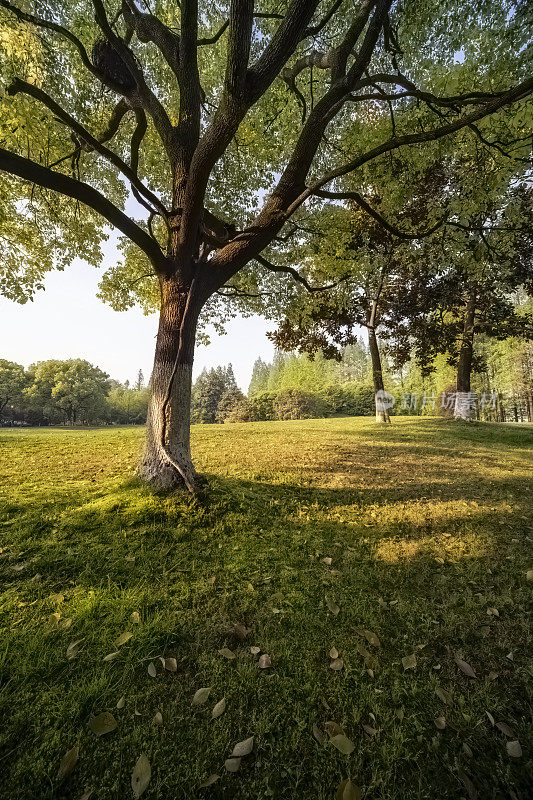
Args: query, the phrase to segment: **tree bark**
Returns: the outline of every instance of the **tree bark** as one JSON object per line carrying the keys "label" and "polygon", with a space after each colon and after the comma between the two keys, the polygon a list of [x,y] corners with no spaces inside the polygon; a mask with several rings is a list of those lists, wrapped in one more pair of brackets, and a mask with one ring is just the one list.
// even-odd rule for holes
{"label": "tree bark", "polygon": [[376,416],[376,422],[381,423],[390,423],[390,417],[387,409],[383,407],[379,408],[380,404],[377,398],[378,392],[384,392],[384,386],[380,353],[376,335],[374,327],[368,327],[369,347],[372,365],[373,383],[375,396]]}
{"label": "tree bark", "polygon": [[474,331],[476,307],[476,296],[473,291],[468,299],[465,311],[463,331],[457,370],[457,381],[454,414],[454,418],[472,422],[475,418],[475,407],[473,407],[471,392],[471,375],[473,355]]}
{"label": "tree bark", "polygon": [[196,330],[199,309],[191,306],[189,289],[184,288],[175,276],[161,279],[161,304],[159,325],[151,383],[151,398],[148,412],[145,449],[139,470],[140,477],[157,492],[185,488],[194,493],[198,488],[198,477],[192,462],[190,446],[190,412],[192,371]]}

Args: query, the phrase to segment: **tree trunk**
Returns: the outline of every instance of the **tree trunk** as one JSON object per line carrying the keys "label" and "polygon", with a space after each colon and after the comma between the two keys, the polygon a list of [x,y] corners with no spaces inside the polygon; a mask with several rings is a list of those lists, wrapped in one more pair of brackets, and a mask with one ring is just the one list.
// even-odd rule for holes
{"label": "tree trunk", "polygon": [[460,419],[472,422],[475,418],[475,408],[471,394],[471,375],[473,355],[474,329],[476,306],[476,296],[473,292],[469,297],[466,307],[464,321],[462,340],[457,368],[457,381],[454,414],[455,419]]}
{"label": "tree trunk", "polygon": [[368,327],[369,348],[371,357],[374,390],[375,396],[376,418],[376,422],[381,423],[390,423],[390,419],[388,411],[383,402],[383,396],[384,388],[381,359],[376,335],[374,327]]}
{"label": "tree trunk", "polygon": [[199,309],[192,308],[187,292],[175,277],[160,279],[161,291],[161,304],[159,325],[151,383],[151,396],[148,413],[145,449],[139,470],[140,477],[156,491],[161,491],[186,488],[193,493],[198,487],[198,478],[192,462],[190,447],[190,412],[192,371],[196,330]]}

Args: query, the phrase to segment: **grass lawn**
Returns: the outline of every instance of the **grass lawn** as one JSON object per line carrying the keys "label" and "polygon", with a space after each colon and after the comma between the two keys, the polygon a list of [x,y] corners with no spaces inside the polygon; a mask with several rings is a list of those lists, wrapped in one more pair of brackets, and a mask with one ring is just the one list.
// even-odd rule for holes
{"label": "grass lawn", "polygon": [[[389,429],[378,427],[368,418],[195,427],[193,437],[196,464],[211,478],[209,503],[150,495],[136,483],[133,472],[142,438],[141,428],[82,430],[0,430],[0,797],[15,800],[91,797],[95,800],[132,799],[131,773],[141,753],[151,764],[151,778],[142,799],[333,800],[338,785],[349,776],[366,800],[469,798],[523,800],[533,797],[532,686],[531,638],[527,620],[533,585],[531,490],[532,427],[458,424],[436,419],[397,418]],[[224,769],[236,743],[254,736],[253,749],[234,774]],[[78,747],[78,760],[69,775],[57,777],[63,755]],[[101,736],[92,731],[104,721],[101,712],[111,712],[117,728]],[[205,704],[192,705],[196,690],[211,687]],[[213,707],[225,697],[225,712],[212,720]],[[213,772],[222,776],[208,788],[198,788]],[[268,654],[272,666],[260,668],[260,654]]]}

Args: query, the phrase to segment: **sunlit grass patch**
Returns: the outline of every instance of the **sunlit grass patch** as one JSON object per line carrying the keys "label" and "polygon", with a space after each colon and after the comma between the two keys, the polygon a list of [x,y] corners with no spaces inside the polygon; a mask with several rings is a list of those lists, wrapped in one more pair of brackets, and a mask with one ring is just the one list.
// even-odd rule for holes
{"label": "sunlit grass patch", "polygon": [[[532,783],[529,717],[531,674],[527,609],[533,585],[526,574],[533,566],[529,452],[532,430],[508,426],[456,426],[445,421],[400,419],[384,430],[365,418],[199,427],[193,430],[194,457],[211,482],[208,503],[147,493],[133,475],[143,431],[133,428],[90,431],[33,430],[0,432],[0,641],[2,797],[17,800],[76,798],[93,789],[95,797],[128,798],[133,767],[142,752],[150,761],[153,776],[143,797],[331,800],[339,783],[349,775],[370,800],[467,797],[470,780],[481,798],[527,797]],[[254,736],[254,749],[234,775],[223,768],[236,742]],[[327,721],[337,722],[355,747],[348,757],[328,742]],[[99,738],[88,725],[102,711],[113,714],[118,728]],[[61,756],[78,746],[79,759],[66,781],[57,780]],[[191,701],[200,687],[210,687],[209,701],[195,708]],[[214,772],[223,776],[210,789],[198,790],[198,785]],[[507,742],[520,741],[521,758],[508,754]],[[211,710],[224,697],[227,709],[213,721]],[[465,660],[478,677],[468,678],[455,659]],[[331,669],[331,648],[337,650],[341,669]],[[268,654],[272,666],[260,669],[259,655]],[[326,740],[320,745],[313,736],[314,724]]]}

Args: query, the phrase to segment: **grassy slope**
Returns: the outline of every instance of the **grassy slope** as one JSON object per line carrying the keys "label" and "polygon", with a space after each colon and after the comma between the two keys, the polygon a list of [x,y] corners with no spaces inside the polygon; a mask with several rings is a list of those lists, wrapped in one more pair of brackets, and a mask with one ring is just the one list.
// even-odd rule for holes
{"label": "grassy slope", "polygon": [[[140,752],[146,753],[152,765],[152,781],[142,798],[199,798],[331,800],[338,782],[350,775],[370,800],[473,797],[474,786],[481,798],[526,798],[531,790],[533,750],[526,725],[531,719],[527,610],[533,584],[526,581],[526,571],[533,568],[531,506],[527,480],[532,429],[402,418],[387,430],[361,419],[196,427],[193,437],[197,463],[211,476],[211,503],[202,507],[180,499],[150,497],[131,477],[142,435],[141,429],[0,431],[0,640],[2,799],[75,798],[93,788],[93,800],[131,797],[130,774]],[[356,747],[350,757],[312,739],[313,723],[321,728],[328,719],[340,723]],[[224,762],[236,742],[253,735],[257,744],[237,775],[224,774]],[[119,730],[98,739],[87,727],[92,713],[113,711]],[[81,757],[72,775],[62,783],[56,778],[60,756],[78,743]],[[508,756],[505,737],[486,714],[510,725],[524,752],[520,759]],[[101,661],[125,629],[135,634],[112,663]],[[272,657],[272,669],[260,670],[248,647],[255,644]],[[193,692],[204,685],[213,687],[206,707],[191,708]],[[334,645],[346,665],[340,674],[329,669],[328,650]],[[453,660],[457,655],[476,669],[476,681],[463,676]],[[253,628],[244,645],[231,632],[238,621]],[[178,673],[163,672],[157,656],[176,657]],[[211,722],[209,710],[225,696],[227,713]],[[224,777],[208,790],[196,788],[213,771]],[[66,659],[68,644],[84,637],[79,657]],[[417,668],[405,671],[400,659],[415,652]],[[434,694],[438,686],[453,693],[448,707]],[[381,650],[365,641],[364,629],[378,634]],[[328,594],[341,609],[335,617],[323,601]],[[238,656],[230,662],[217,652],[226,645]],[[57,628],[47,621],[55,610],[62,615]],[[149,660],[156,659],[157,677],[147,675]],[[380,731],[369,739],[361,727],[366,724]],[[447,727],[441,732],[433,722],[445,715]],[[162,727],[151,720],[158,709],[164,718]],[[131,624],[131,612],[139,611],[141,624]],[[116,710],[116,702],[125,695],[125,708]]]}

